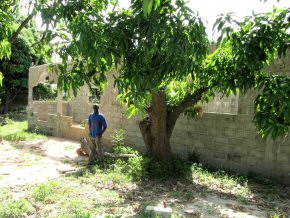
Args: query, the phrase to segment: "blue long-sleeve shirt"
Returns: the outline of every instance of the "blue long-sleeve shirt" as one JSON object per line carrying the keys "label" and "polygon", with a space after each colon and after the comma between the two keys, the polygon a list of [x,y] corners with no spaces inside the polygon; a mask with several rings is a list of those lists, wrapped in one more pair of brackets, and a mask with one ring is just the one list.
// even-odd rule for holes
{"label": "blue long-sleeve shirt", "polygon": [[89,119],[88,119],[90,131],[90,135],[95,138],[95,137],[100,136],[102,135],[104,127],[105,128],[107,128],[107,122],[104,116],[99,112],[98,113],[94,113],[90,114]]}

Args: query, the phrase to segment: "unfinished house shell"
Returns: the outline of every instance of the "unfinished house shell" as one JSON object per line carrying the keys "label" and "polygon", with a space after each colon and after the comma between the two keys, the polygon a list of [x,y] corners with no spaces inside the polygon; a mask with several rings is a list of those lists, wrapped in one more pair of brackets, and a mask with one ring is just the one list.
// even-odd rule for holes
{"label": "unfinished house shell", "polygon": [[[275,141],[268,139],[262,139],[252,122],[254,111],[254,100],[257,93],[252,92],[246,95],[234,96],[227,98],[217,98],[209,104],[204,107],[204,116],[200,119],[192,119],[182,116],[178,119],[171,138],[172,151],[180,156],[187,157],[189,154],[196,153],[199,158],[200,162],[216,167],[228,169],[243,173],[254,172],[279,179],[283,182],[290,184],[290,138],[288,137]],[[29,77],[29,105],[28,116],[29,128],[35,128],[50,135],[77,140],[88,135],[87,123],[86,119],[92,111],[92,103],[89,102],[89,90],[87,86],[82,87],[79,91],[77,97],[68,102],[63,100],[62,92],[58,94],[57,101],[33,101],[33,87],[46,79],[57,81],[57,75],[54,73],[48,74],[48,64],[30,68]],[[123,129],[125,133],[126,144],[133,146],[141,150],[146,150],[143,141],[138,125],[139,117],[128,119],[116,100],[117,92],[113,87],[113,77],[108,78],[108,86],[101,97],[100,104],[100,110],[105,116],[108,122],[108,128],[103,136],[105,145],[110,145],[110,140],[111,136],[116,130]],[[270,71],[289,75],[290,69],[290,62],[284,61],[279,61],[269,67]]]}
{"label": "unfinished house shell", "polygon": [[82,137],[88,137],[87,121],[86,119],[93,110],[92,108],[93,104],[89,102],[89,89],[87,85],[80,88],[77,96],[70,101],[63,101],[63,93],[58,90],[57,95],[57,101],[33,101],[33,88],[39,84],[48,81],[57,83],[58,77],[56,71],[56,67],[52,67],[48,64],[38,66],[31,67],[29,71],[29,84],[28,107],[28,120],[29,128],[37,130],[48,135],[56,136],[76,140],[78,140]]}

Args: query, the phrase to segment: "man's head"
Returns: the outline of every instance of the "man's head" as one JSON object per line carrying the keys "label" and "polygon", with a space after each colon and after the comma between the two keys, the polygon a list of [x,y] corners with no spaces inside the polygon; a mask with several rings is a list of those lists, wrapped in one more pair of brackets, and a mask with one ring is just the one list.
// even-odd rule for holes
{"label": "man's head", "polygon": [[93,105],[93,107],[94,113],[98,113],[99,107],[98,105]]}

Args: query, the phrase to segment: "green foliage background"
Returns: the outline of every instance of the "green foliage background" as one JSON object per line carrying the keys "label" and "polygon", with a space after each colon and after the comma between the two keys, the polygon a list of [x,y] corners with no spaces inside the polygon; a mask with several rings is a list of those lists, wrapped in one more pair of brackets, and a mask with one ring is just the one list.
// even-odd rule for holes
{"label": "green foliage background", "polygon": [[[213,53],[209,53],[210,47],[204,24],[200,17],[187,6],[186,2],[181,0],[173,1],[132,0],[129,10],[119,9],[117,1],[86,1],[63,2],[60,7],[47,10],[43,20],[47,20],[53,14],[61,22],[63,26],[58,33],[63,40],[62,45],[58,44],[57,49],[62,58],[64,63],[60,68],[61,72],[58,85],[66,91],[72,88],[76,94],[78,87],[85,83],[106,84],[107,72],[115,66],[118,72],[114,75],[115,85],[119,91],[119,101],[126,105],[130,116],[142,112],[145,116],[152,105],[152,95],[165,90],[168,110],[168,114],[177,110],[187,111],[199,101],[198,95],[202,94],[200,101],[210,101],[218,92],[227,95],[241,93],[243,94],[252,89],[259,89],[261,94],[257,98],[255,102],[256,113],[254,120],[257,127],[264,138],[269,135],[274,138],[287,135],[289,128],[289,76],[279,76],[274,72],[265,72],[264,66],[270,63],[273,59],[284,56],[289,48],[289,21],[290,13],[289,8],[276,9],[266,14],[254,14],[241,20],[235,20],[230,13],[218,18],[214,27],[220,34],[217,47]],[[72,70],[68,71],[68,62],[71,57],[73,65]]]}
{"label": "green foliage background", "polygon": [[[105,87],[108,72],[115,66],[118,72],[115,76],[115,85],[120,92],[119,100],[128,107],[129,116],[133,116],[139,112],[146,114],[152,103],[152,96],[161,91],[166,91],[168,114],[177,110],[187,111],[199,101],[208,101],[219,92],[226,95],[246,92],[252,89],[259,89],[260,93],[255,102],[256,113],[254,120],[259,131],[265,137],[270,134],[273,138],[286,135],[289,130],[289,76],[278,75],[274,72],[265,72],[264,66],[276,58],[284,56],[289,49],[289,8],[276,9],[266,14],[254,14],[241,20],[235,20],[230,13],[218,18],[215,25],[216,30],[221,33],[215,53],[209,54],[209,42],[202,19],[188,7],[185,1],[181,0],[174,1],[170,0],[161,1],[157,0],[132,0],[130,8],[125,10],[117,6],[122,2],[115,0],[110,0],[43,1],[33,0],[31,5],[33,9],[27,18],[33,17],[37,12],[41,13],[42,19],[47,27],[43,35],[44,41],[50,41],[56,37],[62,39],[54,44],[54,50],[61,56],[63,64],[59,66],[61,71],[58,84],[66,92],[72,89],[75,95],[79,87],[85,83]],[[11,55],[11,45],[9,39],[17,27],[16,16],[18,9],[16,0],[7,0],[1,7],[0,53],[2,58]],[[25,39],[30,38],[26,33]],[[196,97],[201,94],[201,98]]]}

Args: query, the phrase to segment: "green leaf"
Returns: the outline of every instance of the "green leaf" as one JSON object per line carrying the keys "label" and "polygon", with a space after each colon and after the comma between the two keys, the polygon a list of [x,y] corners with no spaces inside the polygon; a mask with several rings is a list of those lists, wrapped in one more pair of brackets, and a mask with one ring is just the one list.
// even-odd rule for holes
{"label": "green leaf", "polygon": [[3,76],[1,72],[0,73],[0,86],[2,86]]}
{"label": "green leaf", "polygon": [[154,0],[155,2],[155,7],[154,8],[155,10],[160,7],[161,1],[162,0]]}
{"label": "green leaf", "polygon": [[151,15],[149,14],[151,13],[154,0],[143,0],[143,11],[145,16]]}

